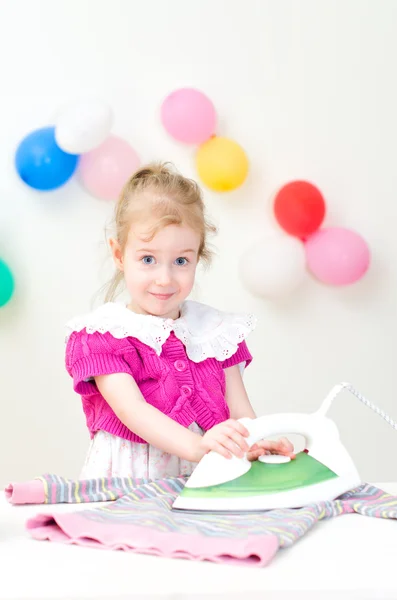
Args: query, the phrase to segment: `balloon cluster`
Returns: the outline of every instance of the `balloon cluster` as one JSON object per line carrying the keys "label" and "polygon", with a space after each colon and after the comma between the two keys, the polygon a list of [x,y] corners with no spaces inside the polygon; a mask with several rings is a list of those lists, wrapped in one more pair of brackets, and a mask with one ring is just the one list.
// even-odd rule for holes
{"label": "balloon cluster", "polygon": [[306,181],[292,181],[282,187],[274,197],[274,211],[275,217],[283,232],[268,237],[252,246],[241,257],[240,272],[243,283],[255,295],[272,298],[291,292],[301,284],[308,271],[319,281],[328,285],[341,286],[352,284],[362,278],[369,268],[370,260],[370,251],[363,237],[350,229],[338,227],[322,227],[326,211],[326,206],[323,196],[317,187]]}
{"label": "balloon cluster", "polygon": [[161,121],[167,132],[177,141],[187,144],[198,145],[196,157],[196,167],[200,179],[208,188],[218,192],[231,191],[241,186],[247,177],[248,171],[248,160],[246,154],[240,145],[229,138],[217,136],[216,132],[217,118],[215,109],[210,99],[200,91],[192,88],[183,88],[174,91],[167,96],[161,105]]}
{"label": "balloon cluster", "polygon": [[[40,128],[28,134],[20,143],[16,151],[15,164],[18,174],[27,185],[39,191],[53,190],[63,185],[76,173],[83,186],[94,196],[106,200],[115,200],[129,177],[138,167],[140,162],[137,153],[125,140],[111,134],[113,115],[110,107],[98,101],[85,100],[72,103],[61,112],[53,125]],[[201,91],[191,88],[183,88],[174,91],[167,96],[161,105],[161,120],[168,133],[175,139],[186,144],[198,145],[196,160],[198,175],[207,187],[218,192],[234,190],[243,184],[248,174],[248,160],[246,154],[239,144],[233,140],[215,135],[217,120],[215,109],[209,98]]]}
{"label": "balloon cluster", "polygon": [[30,133],[20,142],[15,155],[15,164],[18,174],[25,183],[36,190],[45,191],[53,190],[65,184],[76,172],[83,186],[95,197],[106,200],[116,200],[124,184],[132,173],[139,165],[139,159],[134,149],[123,139],[111,134],[113,115],[109,106],[98,101],[85,100],[72,103],[61,112],[53,125],[40,128]]}

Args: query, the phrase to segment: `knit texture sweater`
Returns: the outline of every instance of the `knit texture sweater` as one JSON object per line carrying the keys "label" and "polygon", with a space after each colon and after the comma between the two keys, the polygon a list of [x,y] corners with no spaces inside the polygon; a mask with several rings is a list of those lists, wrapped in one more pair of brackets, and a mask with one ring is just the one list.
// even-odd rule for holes
{"label": "knit texture sweater", "polygon": [[[146,401],[176,422],[186,427],[195,422],[205,431],[230,417],[225,397],[225,369],[238,364],[245,368],[253,360],[244,338],[254,326],[253,316],[229,315],[216,311],[216,321],[212,309],[203,312],[202,305],[190,306],[189,317],[171,321],[145,315],[135,315],[126,308],[111,306],[69,323],[66,350],[66,368],[73,380],[74,391],[80,395],[89,433],[93,437],[97,431],[102,430],[130,441],[141,443],[147,443],[123,424],[100,393],[94,381],[95,376],[119,373],[126,373],[133,377]],[[162,336],[157,335],[156,326],[162,326],[166,334]],[[197,322],[197,308],[201,311]],[[196,351],[200,339],[200,353]],[[199,330],[200,336],[195,335]]]}

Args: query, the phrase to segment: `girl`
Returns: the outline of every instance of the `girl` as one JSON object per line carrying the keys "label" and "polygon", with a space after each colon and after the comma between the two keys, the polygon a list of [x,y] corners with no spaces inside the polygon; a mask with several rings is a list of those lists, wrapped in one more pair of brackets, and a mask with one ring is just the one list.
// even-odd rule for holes
{"label": "girl", "polygon": [[[153,165],[141,169],[132,176],[123,189],[115,210],[115,235],[109,243],[117,271],[110,285],[105,304],[91,313],[69,322],[66,352],[66,368],[73,379],[74,389],[81,396],[87,424],[92,440],[81,477],[85,479],[106,476],[128,476],[154,479],[171,476],[190,475],[199,460],[209,451],[214,450],[226,457],[247,455],[251,461],[269,451],[293,456],[293,446],[284,438],[276,442],[264,441],[249,448],[246,442],[248,431],[237,419],[255,416],[244,387],[241,372],[253,360],[244,340],[256,325],[252,315],[224,313],[203,304],[186,300],[194,286],[197,263],[211,259],[207,244],[208,233],[216,231],[206,219],[201,192],[197,184],[163,165]],[[123,280],[130,298],[128,305],[113,302],[114,295]]]}

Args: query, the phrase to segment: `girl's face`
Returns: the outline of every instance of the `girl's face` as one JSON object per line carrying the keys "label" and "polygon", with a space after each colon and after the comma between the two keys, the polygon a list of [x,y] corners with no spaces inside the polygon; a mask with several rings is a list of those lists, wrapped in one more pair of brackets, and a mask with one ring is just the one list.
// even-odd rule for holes
{"label": "girl's face", "polygon": [[149,314],[165,318],[177,319],[179,315],[179,307],[191,292],[194,284],[200,241],[200,235],[189,227],[182,225],[169,225],[159,230],[150,242],[144,242],[151,224],[145,223],[131,225],[123,255],[116,240],[110,241],[114,259],[118,268],[123,271],[126,286],[131,298],[129,308],[135,312],[145,314]]}

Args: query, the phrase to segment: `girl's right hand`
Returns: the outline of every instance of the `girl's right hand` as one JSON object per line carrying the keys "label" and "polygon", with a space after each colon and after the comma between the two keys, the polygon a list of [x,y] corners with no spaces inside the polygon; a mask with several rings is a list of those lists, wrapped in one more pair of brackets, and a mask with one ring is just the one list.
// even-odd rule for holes
{"label": "girl's right hand", "polygon": [[249,432],[243,424],[234,419],[230,419],[215,426],[206,432],[200,439],[200,448],[204,455],[210,451],[214,450],[226,458],[230,458],[234,455],[240,458],[244,456],[244,453],[248,452],[249,448],[245,438],[249,436]]}

